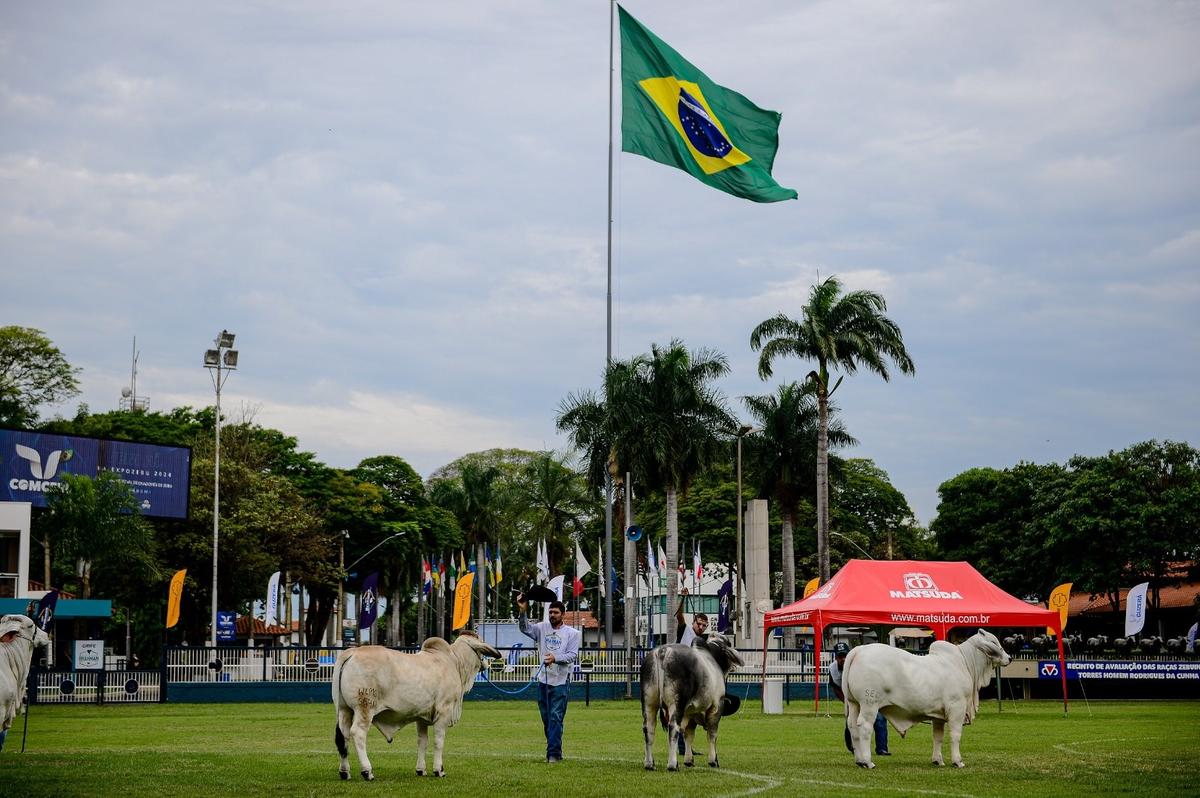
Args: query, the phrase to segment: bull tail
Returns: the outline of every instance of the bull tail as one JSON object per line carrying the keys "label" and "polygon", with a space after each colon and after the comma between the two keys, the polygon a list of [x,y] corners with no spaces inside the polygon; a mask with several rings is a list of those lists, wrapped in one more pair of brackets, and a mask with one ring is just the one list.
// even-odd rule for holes
{"label": "bull tail", "polygon": [[349,755],[345,736],[341,729],[340,716],[340,711],[344,703],[341,687],[342,683],[342,674],[344,667],[351,659],[353,655],[343,655],[335,665],[335,673],[332,680],[333,688],[333,699],[335,710],[338,714],[338,718],[335,722],[335,730],[334,741],[340,757],[344,759]]}
{"label": "bull tail", "polygon": [[339,754],[342,758],[346,758],[348,755],[348,750],[345,737],[340,727],[340,724],[335,722],[335,743]]}

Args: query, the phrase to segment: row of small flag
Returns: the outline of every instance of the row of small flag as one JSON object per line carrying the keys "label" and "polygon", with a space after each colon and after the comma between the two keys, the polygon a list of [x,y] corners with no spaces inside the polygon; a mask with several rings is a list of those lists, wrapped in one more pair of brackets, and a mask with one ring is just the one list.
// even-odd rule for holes
{"label": "row of small flag", "polygon": [[[651,539],[646,537],[646,556],[644,561],[639,557],[639,569],[643,574],[649,584],[653,585],[660,578],[665,577],[667,558],[660,542],[657,546],[657,554]],[[696,585],[700,584],[703,574],[700,542],[693,540],[692,553],[692,567],[690,575]],[[685,560],[681,557],[678,564],[679,579],[686,581],[689,577],[689,572],[685,565]]]}
{"label": "row of small flag", "polygon": [[[444,595],[446,588],[453,592],[461,575],[468,573],[476,574],[478,570],[476,559],[472,556],[468,562],[460,550],[457,554],[457,563],[454,552],[447,559],[439,555],[422,556],[421,562],[423,593],[428,596],[433,594]],[[489,586],[496,587],[503,581],[503,563],[500,547],[497,543],[494,558],[490,545],[485,543],[484,554],[484,562]]]}

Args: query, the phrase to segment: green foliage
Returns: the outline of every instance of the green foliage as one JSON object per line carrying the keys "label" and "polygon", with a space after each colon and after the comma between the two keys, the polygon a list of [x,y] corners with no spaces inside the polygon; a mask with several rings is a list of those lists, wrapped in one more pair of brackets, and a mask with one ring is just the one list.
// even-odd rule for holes
{"label": "green foliage", "polygon": [[1179,581],[1185,574],[1181,566],[1200,557],[1200,452],[1184,443],[1148,441],[1099,457],[1074,457],[1065,466],[1022,463],[1009,469],[975,468],[961,474],[939,486],[941,500],[931,529],[945,557],[967,560],[1008,592],[1043,600],[1057,583],[1072,581],[1077,592],[1105,595],[1114,601],[1120,590],[1142,581],[1151,581],[1151,606],[1157,606],[1156,589]]}
{"label": "green foliage", "polygon": [[94,575],[120,573],[133,574],[152,581],[157,574],[152,528],[139,516],[138,502],[129,486],[115,473],[104,471],[94,479],[86,476],[63,474],[58,488],[47,493],[47,511],[43,532],[49,535],[57,554],[60,573],[64,565],[77,563],[82,598],[91,598]]}
{"label": "green foliage", "polygon": [[42,406],[61,402],[78,394],[77,368],[71,367],[63,354],[40,330],[17,326],[0,326],[0,426],[25,427],[34,423]]}
{"label": "green foliage", "polygon": [[[837,529],[843,534],[856,539],[874,559],[929,559],[936,556],[936,545],[917,521],[904,495],[891,484],[887,473],[870,459],[848,459],[843,461],[832,483]],[[831,545],[835,552],[843,549],[834,538]],[[861,557],[862,552],[852,552],[849,557]]]}

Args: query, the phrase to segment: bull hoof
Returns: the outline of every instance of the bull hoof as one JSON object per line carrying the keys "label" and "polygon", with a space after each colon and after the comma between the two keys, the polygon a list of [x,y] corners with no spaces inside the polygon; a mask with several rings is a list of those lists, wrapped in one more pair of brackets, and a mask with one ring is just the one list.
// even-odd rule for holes
{"label": "bull hoof", "polygon": [[422,777],[425,775],[425,771],[422,769],[417,769],[415,772],[418,777]]}
{"label": "bull hoof", "polygon": [[437,778],[444,778],[446,775],[444,769],[440,770],[434,771],[432,775]]}
{"label": "bull hoof", "polygon": [[668,765],[666,769],[670,772],[675,772],[679,769],[677,765]]}
{"label": "bull hoof", "polygon": [[873,769],[877,766],[872,762],[855,762],[859,767],[865,769]]}
{"label": "bull hoof", "polygon": [[714,768],[719,768],[719,763],[717,760],[713,760],[708,763],[709,767]]}
{"label": "bull hoof", "polygon": [[934,760],[933,762],[932,760],[932,765],[936,767],[941,767],[945,764],[944,763],[940,761]]}
{"label": "bull hoof", "polygon": [[694,762],[692,761],[685,761],[683,766],[690,768],[694,767]]}
{"label": "bull hoof", "polygon": [[365,770],[361,772],[362,778],[366,781],[370,781],[374,780],[373,772],[369,770]]}
{"label": "bull hoof", "polygon": [[646,771],[653,771],[655,770],[655,766],[651,763],[652,764],[647,764],[644,766]]}
{"label": "bull hoof", "polygon": [[341,770],[343,771],[339,771],[339,776],[341,780],[350,780],[350,775],[349,771]]}
{"label": "bull hoof", "polygon": [[961,762],[954,762],[953,765],[956,768],[963,768],[965,767],[965,763]]}

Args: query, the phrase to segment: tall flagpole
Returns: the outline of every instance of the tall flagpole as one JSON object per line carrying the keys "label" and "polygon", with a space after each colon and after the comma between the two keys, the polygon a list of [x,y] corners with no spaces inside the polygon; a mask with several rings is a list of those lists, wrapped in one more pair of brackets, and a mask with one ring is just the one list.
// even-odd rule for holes
{"label": "tall flagpole", "polygon": [[[613,219],[613,113],[614,91],[614,15],[616,0],[610,0],[610,61],[608,137],[608,198],[607,221],[607,251],[606,358],[605,381],[612,358],[612,241]],[[605,543],[608,562],[613,562],[613,481],[611,469],[605,468]],[[612,647],[613,615],[613,591],[609,590],[606,596],[604,626],[606,647]]]}

